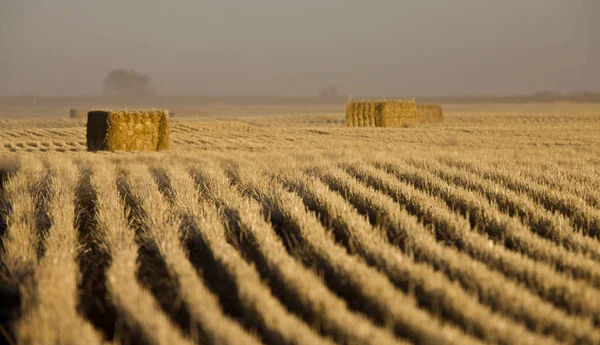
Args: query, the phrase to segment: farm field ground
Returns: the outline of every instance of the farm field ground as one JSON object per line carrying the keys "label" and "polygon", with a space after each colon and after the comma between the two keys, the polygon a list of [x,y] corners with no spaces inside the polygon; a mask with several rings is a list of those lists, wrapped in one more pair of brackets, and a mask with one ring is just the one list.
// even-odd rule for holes
{"label": "farm field ground", "polygon": [[600,104],[444,105],[444,123],[401,128],[345,128],[343,109],[310,107],[187,110],[172,118],[171,151],[162,153],[87,153],[84,120],[69,119],[58,110],[35,111],[35,115],[0,119],[0,215],[0,342],[11,344],[531,344],[600,344]]}

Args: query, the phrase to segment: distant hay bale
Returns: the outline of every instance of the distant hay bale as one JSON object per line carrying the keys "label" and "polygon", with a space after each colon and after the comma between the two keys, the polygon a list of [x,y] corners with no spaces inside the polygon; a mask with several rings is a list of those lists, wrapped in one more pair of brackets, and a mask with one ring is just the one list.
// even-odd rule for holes
{"label": "distant hay bale", "polygon": [[417,123],[437,123],[443,121],[443,111],[441,106],[432,104],[425,104],[421,105],[417,105]]}
{"label": "distant hay bale", "polygon": [[414,100],[393,100],[389,101],[355,101],[347,103],[346,114],[346,126],[351,127],[400,127],[408,124],[416,118],[417,114],[417,108]]}
{"label": "distant hay bale", "polygon": [[[414,99],[409,101],[387,101],[377,105],[376,111],[375,112],[380,114],[380,127],[398,127],[406,125],[410,120],[416,118],[416,105]],[[382,108],[378,111],[377,108]]]}
{"label": "distant hay bale", "polygon": [[168,150],[169,146],[170,130],[169,115],[167,111],[159,110],[97,110],[88,112],[87,133],[87,145],[88,151],[98,151],[102,150],[111,151],[157,151]]}
{"label": "distant hay bale", "polygon": [[83,119],[87,117],[88,110],[84,109],[70,109],[69,114],[70,118],[75,119]]}
{"label": "distant hay bale", "polygon": [[174,117],[176,114],[174,111],[168,111],[169,117]]}

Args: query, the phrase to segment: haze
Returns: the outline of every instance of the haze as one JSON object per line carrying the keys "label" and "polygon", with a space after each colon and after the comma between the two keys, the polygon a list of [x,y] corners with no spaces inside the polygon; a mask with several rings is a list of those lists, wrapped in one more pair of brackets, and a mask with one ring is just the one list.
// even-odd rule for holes
{"label": "haze", "polygon": [[468,0],[389,1],[339,0],[203,0],[0,0],[0,95],[64,95],[99,94],[105,74],[112,68],[131,68],[151,76],[162,95],[314,95],[320,87],[332,84],[353,95],[395,95],[524,94],[542,90],[571,91],[600,90],[600,0],[518,0],[490,1]]}

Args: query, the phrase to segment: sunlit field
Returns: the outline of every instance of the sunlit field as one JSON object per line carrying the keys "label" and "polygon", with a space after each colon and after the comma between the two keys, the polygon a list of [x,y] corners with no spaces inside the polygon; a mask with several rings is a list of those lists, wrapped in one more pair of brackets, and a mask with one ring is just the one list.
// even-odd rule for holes
{"label": "sunlit field", "polygon": [[9,109],[0,120],[1,215],[0,222],[0,341],[22,344],[499,344],[600,344],[600,104],[492,104],[444,106],[444,122],[399,128],[345,128],[343,107],[222,107],[180,110],[171,120],[171,149],[161,153],[86,153],[86,119],[69,119],[62,110]]}

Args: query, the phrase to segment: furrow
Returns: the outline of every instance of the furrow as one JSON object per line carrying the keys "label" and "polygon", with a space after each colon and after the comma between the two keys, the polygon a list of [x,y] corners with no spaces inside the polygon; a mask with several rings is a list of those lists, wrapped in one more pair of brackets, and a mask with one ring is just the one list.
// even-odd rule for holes
{"label": "furrow", "polygon": [[419,224],[417,218],[398,206],[392,198],[360,183],[341,169],[330,165],[318,165],[309,169],[309,174],[317,176],[348,201],[376,227],[380,227],[386,232],[388,240],[419,262],[430,264],[437,270],[444,272],[449,279],[457,281],[468,291],[477,296],[480,302],[488,305],[495,311],[509,316],[526,324],[530,330],[553,336],[559,340],[571,343],[580,343],[593,344],[600,341],[600,334],[592,324],[591,320],[567,315],[564,311],[555,307],[527,289],[512,281],[499,272],[495,271],[464,253],[436,241],[435,237],[423,225]]}
{"label": "furrow", "polygon": [[531,197],[537,202],[550,211],[559,212],[570,218],[574,225],[580,228],[583,233],[594,238],[600,238],[600,210],[591,207],[578,196],[564,191],[557,191],[551,188],[535,182],[525,181],[513,176],[508,172],[501,169],[489,169],[483,166],[466,163],[462,164],[452,160],[442,159],[442,162],[451,166],[458,166],[471,172],[476,173],[484,178],[501,183],[508,188],[512,190],[525,193]]}
{"label": "furrow", "polygon": [[[103,333],[105,339],[114,340],[118,321],[117,310],[108,295],[106,280],[106,271],[111,261],[110,251],[106,246],[104,238],[99,228],[96,215],[97,207],[97,194],[92,184],[93,169],[89,162],[79,162],[79,176],[77,180],[75,212],[77,217],[77,232],[78,244],[80,248],[77,259],[80,271],[80,278],[78,286],[78,309],[82,316],[91,322],[97,329]],[[119,322],[120,332],[126,331],[124,324]]]}
{"label": "furrow", "polygon": [[4,243],[7,232],[7,220],[11,211],[11,201],[8,194],[4,191],[6,182],[15,176],[19,169],[16,160],[11,164],[5,161],[0,172],[0,342],[14,343],[15,336],[12,325],[14,320],[18,319],[20,311],[20,294],[18,282],[12,278],[10,273],[4,262]]}
{"label": "furrow", "polygon": [[93,169],[91,184],[97,194],[97,206],[96,215],[97,225],[102,239],[111,256],[111,261],[106,273],[106,282],[108,295],[117,310],[119,317],[116,323],[122,323],[126,331],[121,333],[122,326],[118,325],[114,336],[122,343],[185,344],[190,343],[170,321],[150,292],[144,289],[136,280],[137,258],[138,249],[133,231],[129,228],[125,216],[126,209],[121,201],[117,188],[116,167],[108,162],[97,162]]}
{"label": "furrow", "polygon": [[536,183],[544,184],[550,188],[568,192],[578,196],[584,200],[591,206],[600,210],[600,196],[598,192],[600,188],[600,181],[591,176],[598,173],[592,166],[583,166],[569,167],[569,169],[564,169],[556,165],[550,164],[544,164],[542,165],[529,165],[522,167],[518,167],[519,177]]}
{"label": "furrow", "polygon": [[428,161],[411,159],[411,163],[425,170],[432,172],[445,180],[465,189],[480,193],[510,215],[518,217],[536,233],[563,246],[569,250],[583,253],[588,256],[593,257],[596,261],[600,261],[600,242],[576,232],[564,216],[551,213],[531,200],[525,195],[508,190],[497,184],[485,180],[475,174],[454,168],[448,167],[434,161]]}
{"label": "furrow", "polygon": [[76,219],[75,212],[75,194],[76,166],[69,162],[61,162],[60,168],[55,165],[48,167],[51,171],[48,178],[49,199],[45,201],[46,210],[50,224],[45,239],[45,254],[40,260],[30,283],[25,286],[23,300],[26,312],[19,321],[17,328],[17,339],[19,344],[77,344],[81,343],[92,344],[101,344],[102,336],[86,321],[77,314],[77,297],[78,269],[76,259],[78,249],[76,233],[74,223]]}
{"label": "furrow", "polygon": [[180,241],[180,234],[181,220],[175,215],[170,213],[169,204],[164,199],[146,166],[131,166],[128,170],[127,184],[131,187],[129,191],[139,207],[134,213],[143,230],[144,241],[152,242],[159,254],[164,259],[169,272],[178,283],[176,286],[162,286],[162,291],[157,292],[166,302],[163,308],[183,319],[178,322],[197,342],[217,344],[259,344],[258,340],[244,331],[239,324],[224,315],[219,305],[218,299],[211,293],[198,276],[196,270],[189,261]]}
{"label": "furrow", "polygon": [[[220,207],[227,220],[232,237],[237,239],[239,249],[258,266],[264,281],[269,283],[271,290],[287,307],[324,335],[330,336],[340,343],[349,344],[391,344],[398,343],[390,332],[375,326],[366,318],[349,310],[344,301],[328,290],[318,276],[291,257],[269,223],[263,219],[261,206],[254,200],[242,197],[230,183],[226,176],[216,168],[203,165],[194,169],[195,178],[208,198],[215,201]],[[170,170],[172,179],[179,178],[184,172]]]}
{"label": "furrow", "polygon": [[301,199],[297,195],[286,191],[275,181],[270,180],[260,171],[249,168],[231,168],[230,173],[241,189],[262,203],[265,216],[269,217],[281,237],[287,240],[288,252],[293,253],[307,265],[321,272],[328,287],[344,298],[352,309],[359,310],[372,318],[377,322],[392,328],[400,336],[407,338],[416,343],[459,344],[479,343],[476,339],[470,337],[454,327],[441,322],[434,316],[418,308],[415,300],[395,288],[388,278],[369,267],[357,257],[348,254],[344,248],[336,244],[314,215],[306,211]]}
{"label": "furrow", "polygon": [[199,202],[200,197],[193,179],[189,176],[179,175],[170,181],[175,197],[173,206],[174,211],[184,221],[185,239],[191,261],[203,274],[205,281],[219,297],[222,307],[227,314],[238,319],[247,329],[258,332],[262,341],[271,344],[332,344],[330,340],[320,336],[298,318],[288,312],[263,284],[258,273],[254,267],[246,262],[237,250],[227,242],[227,234],[215,207],[204,202]]}
{"label": "furrow", "polygon": [[45,254],[46,247],[45,240],[51,225],[51,220],[49,212],[49,202],[52,197],[53,190],[51,188],[50,184],[53,177],[48,164],[48,160],[41,160],[44,167],[44,176],[39,180],[37,184],[33,186],[31,192],[34,196],[35,208],[35,212],[30,216],[34,218],[35,222],[35,228],[38,240],[36,246],[38,260],[42,258]]}
{"label": "furrow", "polygon": [[420,306],[427,309],[434,315],[440,314],[442,318],[452,322],[469,334],[473,335],[488,343],[511,344],[552,343],[553,340],[533,334],[522,325],[492,312],[487,306],[483,306],[473,297],[464,291],[460,285],[449,280],[441,273],[434,270],[431,266],[415,262],[385,240],[379,230],[373,228],[365,218],[361,216],[340,196],[329,190],[326,185],[312,177],[287,172],[278,176],[286,186],[297,193],[303,200],[308,209],[319,215],[323,224],[329,224],[338,242],[344,243],[350,252],[355,252],[366,260],[368,264],[385,273],[393,283],[406,292],[414,294]]}
{"label": "furrow", "polygon": [[[2,240],[2,250],[1,254],[2,272],[1,280],[4,294],[11,299],[1,301],[3,307],[6,306],[0,337],[8,343],[17,343],[16,325],[20,316],[30,311],[24,308],[34,304],[34,277],[38,259],[37,249],[39,241],[38,234],[35,228],[35,222],[30,216],[35,213],[35,200],[32,194],[44,175],[42,163],[37,159],[21,159],[19,171],[3,184],[2,195],[5,203],[4,208],[6,222]],[[28,293],[28,297],[22,296]],[[29,300],[26,304],[27,297]]]}
{"label": "furrow", "polygon": [[569,251],[565,248],[537,235],[516,218],[503,213],[487,199],[479,193],[468,191],[463,188],[454,186],[425,170],[420,170],[398,161],[379,161],[374,164],[402,181],[442,199],[452,209],[456,210],[468,219],[472,228],[482,232],[497,243],[503,245],[512,250],[517,251],[537,261],[544,262],[566,273],[570,274],[573,278],[585,280],[595,287],[600,286],[600,264],[578,253]]}
{"label": "furrow", "polygon": [[466,253],[490,267],[503,273],[533,290],[543,298],[570,312],[592,317],[596,323],[600,320],[600,299],[598,291],[581,282],[573,280],[567,275],[556,270],[544,263],[537,262],[516,252],[510,251],[506,247],[496,244],[487,237],[472,230],[468,221],[450,210],[444,202],[397,180],[394,176],[377,169],[365,165],[351,164],[346,167],[350,173],[364,183],[387,194],[426,224],[433,226],[437,239]]}
{"label": "furrow", "polygon": [[7,203],[6,232],[3,239],[3,253],[2,261],[14,278],[18,279],[32,273],[38,259],[37,249],[40,241],[35,226],[35,221],[31,216],[35,211],[35,201],[34,194],[44,175],[44,169],[40,161],[36,159],[21,160],[21,169],[3,185],[3,193]]}

